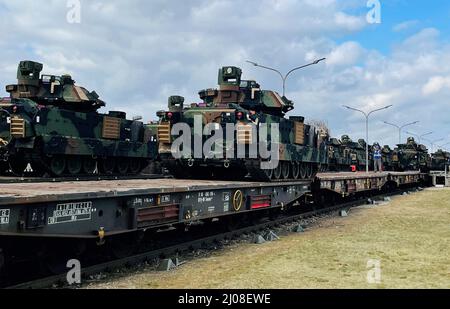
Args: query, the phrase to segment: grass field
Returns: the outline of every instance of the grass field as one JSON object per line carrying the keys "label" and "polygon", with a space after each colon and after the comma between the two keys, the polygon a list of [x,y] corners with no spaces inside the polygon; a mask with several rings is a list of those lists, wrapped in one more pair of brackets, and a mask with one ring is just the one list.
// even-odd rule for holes
{"label": "grass field", "polygon": [[[119,278],[107,283],[91,284],[91,288],[450,288],[450,189],[429,189],[423,192],[394,198],[390,203],[374,207],[363,207],[351,210],[349,217],[324,219],[316,226],[301,234],[292,234],[277,241],[261,245],[247,244],[232,246],[217,252],[206,258],[201,258],[190,262],[173,271],[167,273],[150,271]],[[369,269],[367,264],[369,260],[376,260],[380,262],[381,278],[380,283],[367,283],[367,276]]]}

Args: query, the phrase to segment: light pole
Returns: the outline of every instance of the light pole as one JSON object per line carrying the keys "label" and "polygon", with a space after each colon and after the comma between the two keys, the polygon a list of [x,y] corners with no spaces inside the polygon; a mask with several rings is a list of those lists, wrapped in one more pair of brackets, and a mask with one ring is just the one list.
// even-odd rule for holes
{"label": "light pole", "polygon": [[300,69],[313,65],[315,65],[322,61],[326,59],[327,58],[322,58],[320,59],[314,61],[314,62],[304,65],[294,68],[284,75],[278,70],[273,68],[261,65],[255,62],[249,61],[245,61],[247,62],[257,67],[258,67],[276,72],[277,73],[278,73],[282,80],[283,84],[283,97],[285,96],[286,82],[287,79],[291,73]]}
{"label": "light pole", "polygon": [[444,140],[444,138],[442,138],[432,141],[427,139],[423,139],[429,142],[431,147],[431,153],[435,152],[434,151],[434,146],[436,143]]}
{"label": "light pole", "polygon": [[406,133],[418,138],[419,145],[420,143],[421,145],[421,141],[423,137],[433,134],[435,132],[430,132],[420,135],[410,132],[406,132]]}
{"label": "light pole", "polygon": [[401,144],[401,133],[404,128],[408,126],[414,125],[420,122],[421,121],[417,121],[405,124],[401,126],[385,121],[384,122],[385,124],[393,126],[397,128],[399,132],[399,144]]}
{"label": "light pole", "polygon": [[439,147],[440,149],[445,150],[444,147],[448,145],[450,145],[450,142],[447,143],[440,146]]}
{"label": "light pole", "polygon": [[343,105],[346,108],[350,110],[356,111],[361,113],[365,116],[366,120],[366,173],[370,172],[369,171],[369,150],[368,152],[369,146],[369,118],[371,114],[376,112],[384,110],[389,108],[393,106],[391,105],[385,106],[385,107],[370,111],[371,112],[366,112],[362,110],[357,109],[349,106]]}

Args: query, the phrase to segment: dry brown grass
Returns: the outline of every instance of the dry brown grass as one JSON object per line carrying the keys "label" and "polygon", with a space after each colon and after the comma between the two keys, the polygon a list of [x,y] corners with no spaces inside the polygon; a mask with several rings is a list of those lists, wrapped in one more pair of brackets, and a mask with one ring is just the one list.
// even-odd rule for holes
{"label": "dry brown grass", "polygon": [[[371,208],[360,208],[352,210],[349,217],[323,220],[320,225],[309,230],[303,234],[290,235],[278,241],[259,245],[248,244],[229,247],[208,257],[191,261],[174,271],[165,273],[149,271],[123,278],[116,279],[111,282],[90,285],[94,288],[450,288],[450,189],[430,189],[423,192],[395,198],[389,204]],[[366,265],[369,259],[381,260],[382,284],[368,284],[366,279],[367,273]]]}

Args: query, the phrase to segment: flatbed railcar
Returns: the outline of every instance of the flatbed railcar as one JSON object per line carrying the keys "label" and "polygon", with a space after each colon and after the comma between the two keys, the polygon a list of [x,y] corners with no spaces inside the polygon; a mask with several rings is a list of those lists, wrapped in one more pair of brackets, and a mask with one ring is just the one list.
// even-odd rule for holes
{"label": "flatbed railcar", "polygon": [[419,172],[385,172],[381,173],[338,173],[318,174],[314,182],[306,180],[271,183],[201,180],[151,179],[109,180],[109,181],[17,183],[4,184],[0,185],[0,269],[12,258],[23,253],[51,249],[57,251],[67,247],[81,249],[88,243],[98,247],[116,239],[131,241],[137,235],[172,229],[184,229],[189,226],[218,221],[225,222],[230,219],[241,220],[247,215],[264,211],[269,214],[288,210],[294,207],[306,207],[311,201],[321,202],[331,197],[341,198],[360,194],[368,195],[377,194],[382,190],[391,190],[400,186],[421,185],[426,179],[426,175]]}

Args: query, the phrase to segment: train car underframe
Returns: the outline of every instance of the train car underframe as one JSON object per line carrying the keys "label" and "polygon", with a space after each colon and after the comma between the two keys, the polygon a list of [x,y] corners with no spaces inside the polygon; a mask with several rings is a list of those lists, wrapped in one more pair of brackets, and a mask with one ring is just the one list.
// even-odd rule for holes
{"label": "train car underframe", "polygon": [[176,230],[184,234],[186,229],[204,225],[220,228],[229,227],[253,216],[264,215],[275,215],[293,208],[303,207],[307,208],[313,201],[318,205],[325,203],[337,203],[353,197],[368,196],[403,186],[423,185],[427,176],[418,172],[393,173],[346,173],[318,174],[315,181],[290,181],[275,183],[167,179],[98,181],[49,183],[14,183],[2,185],[0,189],[0,268],[5,269],[12,260],[17,261],[32,253],[35,258],[48,262],[59,258],[62,253],[75,257],[88,251],[114,248],[113,255],[119,257],[126,254],[146,236],[157,240],[161,232]]}

